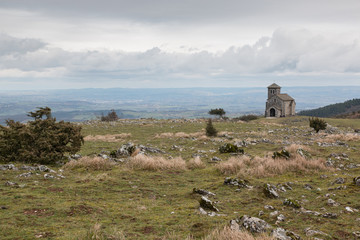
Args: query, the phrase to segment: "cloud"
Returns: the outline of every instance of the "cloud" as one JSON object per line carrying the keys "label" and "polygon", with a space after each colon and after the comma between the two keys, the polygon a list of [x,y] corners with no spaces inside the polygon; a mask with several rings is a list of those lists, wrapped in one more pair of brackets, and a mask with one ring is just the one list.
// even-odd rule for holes
{"label": "cloud", "polygon": [[[316,76],[316,80],[322,75],[325,82],[330,74],[340,77],[351,75],[356,76],[360,74],[360,43],[358,39],[344,43],[340,41],[305,29],[296,30],[278,29],[270,36],[261,37],[258,41],[251,45],[235,46],[229,48],[225,51],[215,53],[207,51],[192,51],[187,53],[171,52],[165,51],[158,47],[153,48],[146,51],[132,52],[110,50],[94,51],[68,51],[50,46],[38,40],[17,38],[2,34],[0,40],[8,47],[1,51],[0,60],[0,81],[11,78],[32,81],[36,78],[57,79],[70,82],[99,84],[99,86],[110,85],[122,86],[123,83],[134,86],[143,87],[140,83],[147,82],[149,86],[172,86],[175,82],[179,85],[183,81],[189,86],[195,86],[208,83],[221,85],[222,81],[250,78],[296,76],[296,81],[302,76]],[[349,82],[355,82],[352,78]],[[336,84],[337,79],[332,82]]]}
{"label": "cloud", "polygon": [[0,33],[0,56],[2,55],[15,54],[25,54],[29,52],[33,52],[38,50],[46,46],[47,45],[43,42],[37,39],[32,39],[26,38],[22,39],[18,38],[15,38],[3,33]]}

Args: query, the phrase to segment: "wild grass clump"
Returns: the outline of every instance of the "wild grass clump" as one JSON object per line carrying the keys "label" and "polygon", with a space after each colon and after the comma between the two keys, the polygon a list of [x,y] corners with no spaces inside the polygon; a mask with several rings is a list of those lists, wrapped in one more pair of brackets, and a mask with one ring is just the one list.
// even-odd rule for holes
{"label": "wild grass clump", "polygon": [[202,159],[198,156],[194,158],[189,160],[186,165],[187,165],[187,168],[192,169],[202,169],[206,167],[206,164],[201,160]]}
{"label": "wild grass clump", "polygon": [[97,223],[88,230],[85,236],[76,239],[85,240],[125,240],[126,238],[122,231],[115,229],[110,230],[109,232],[105,231],[101,224]]}
{"label": "wild grass clump", "polygon": [[141,154],[140,154],[133,157],[126,163],[126,166],[132,169],[148,170],[152,171],[171,170],[178,170],[182,171],[186,170],[186,162],[180,157],[178,157],[170,159],[166,159],[162,157],[154,157],[148,156]]}
{"label": "wild grass clump", "polygon": [[358,141],[360,140],[360,136],[359,134],[351,133],[348,133],[344,134],[336,134],[326,135],[325,138],[319,140],[319,142],[330,142],[330,143],[338,141]]}
{"label": "wild grass clump", "polygon": [[167,132],[163,133],[157,134],[156,133],[155,138],[184,138],[201,137],[206,135],[202,132],[189,133],[181,132],[172,133],[168,132]]}
{"label": "wild grass clump", "polygon": [[313,171],[320,171],[329,170],[325,165],[325,159],[307,159],[297,154],[293,154],[289,159],[282,158],[278,158],[274,159],[270,157],[259,157],[257,156],[252,159],[247,156],[240,156],[232,157],[226,161],[222,162],[217,165],[217,169],[222,173],[227,175],[234,174],[240,177],[246,177],[250,176],[259,177],[264,177],[277,175],[286,173],[287,172],[301,172],[301,173]]}
{"label": "wild grass clump", "polygon": [[90,157],[86,156],[76,160],[72,160],[68,162],[64,165],[64,169],[69,170],[81,168],[83,168],[87,170],[110,170],[116,164],[107,159],[104,159],[100,157]]}
{"label": "wild grass clump", "polygon": [[204,238],[202,239],[207,240],[274,240],[274,238],[269,236],[264,233],[255,236],[248,232],[247,231],[233,230],[229,227],[227,226],[222,229],[216,229]]}

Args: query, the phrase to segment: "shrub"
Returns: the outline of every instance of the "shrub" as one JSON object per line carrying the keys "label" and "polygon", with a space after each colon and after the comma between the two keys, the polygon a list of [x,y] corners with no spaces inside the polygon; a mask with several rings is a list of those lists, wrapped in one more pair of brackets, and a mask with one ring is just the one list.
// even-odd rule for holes
{"label": "shrub", "polygon": [[221,117],[227,113],[223,110],[225,109],[219,108],[215,108],[217,109],[211,109],[208,113],[208,114],[213,115],[219,115],[217,116]]}
{"label": "shrub", "polygon": [[310,127],[314,129],[317,133],[321,130],[325,130],[327,125],[327,123],[322,119],[311,117],[313,118],[309,118],[309,123]]}
{"label": "shrub", "polygon": [[115,110],[112,109],[107,115],[108,116],[101,116],[101,121],[117,121],[119,118],[115,111]]}
{"label": "shrub", "polygon": [[[51,108],[45,107],[34,112],[30,112],[28,116],[32,117],[35,119],[25,124],[11,120],[6,121],[7,127],[0,126],[0,161],[5,162],[16,161],[29,163],[52,164],[63,158],[65,153],[74,154],[79,151],[83,142],[83,138],[81,134],[81,127],[65,121],[56,122],[56,119],[51,116]],[[45,120],[42,116],[46,116]]]}
{"label": "shrub", "polygon": [[258,119],[259,117],[256,115],[248,114],[250,115],[244,115],[238,118],[235,119],[238,120],[239,120],[247,122]]}
{"label": "shrub", "polygon": [[214,126],[213,127],[212,121],[213,120],[209,119],[206,127],[206,135],[210,137],[213,137],[217,135],[217,131]]}

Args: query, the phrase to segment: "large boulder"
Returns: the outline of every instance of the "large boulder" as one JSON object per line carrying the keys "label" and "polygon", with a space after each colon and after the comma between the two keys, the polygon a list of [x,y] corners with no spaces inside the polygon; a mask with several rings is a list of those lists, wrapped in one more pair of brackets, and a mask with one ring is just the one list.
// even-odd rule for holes
{"label": "large boulder", "polygon": [[128,143],[123,145],[116,151],[116,157],[126,156],[130,156],[135,152],[136,148],[136,146],[132,143]]}

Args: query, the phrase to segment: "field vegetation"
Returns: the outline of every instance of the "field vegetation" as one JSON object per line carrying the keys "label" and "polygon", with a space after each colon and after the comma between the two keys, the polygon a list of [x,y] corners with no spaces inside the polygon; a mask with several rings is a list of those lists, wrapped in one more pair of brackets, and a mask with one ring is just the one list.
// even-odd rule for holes
{"label": "field vegetation", "polygon": [[[360,135],[353,130],[360,129],[359,121],[348,119],[326,119],[327,128],[316,133],[309,125],[308,117],[291,117],[276,119],[259,118],[248,122],[236,120],[213,119],[212,123],[218,132],[215,137],[206,136],[207,119],[182,119],[166,120],[144,119],[108,121],[94,121],[78,123],[85,141],[80,151],[75,155],[71,155],[64,165],[47,165],[48,169],[40,166],[14,162],[0,164],[1,183],[0,188],[0,239],[211,239],[275,239],[270,232],[254,234],[246,230],[231,230],[230,221],[245,215],[261,218],[274,228],[280,227],[299,235],[303,239],[353,239],[360,226],[360,187],[354,183],[354,178],[360,176]],[[203,189],[214,194],[207,196],[220,211],[200,210],[201,195],[193,189]],[[234,144],[245,152],[220,153],[219,149],[226,144]],[[263,191],[266,184],[275,187],[278,197],[271,198]],[[238,185],[224,184],[225,178],[238,179]],[[289,158],[275,157],[283,150],[290,154]],[[132,146],[131,150],[127,155],[124,146]],[[300,204],[300,208],[291,207],[291,203]],[[281,213],[285,219],[278,220]]]}

